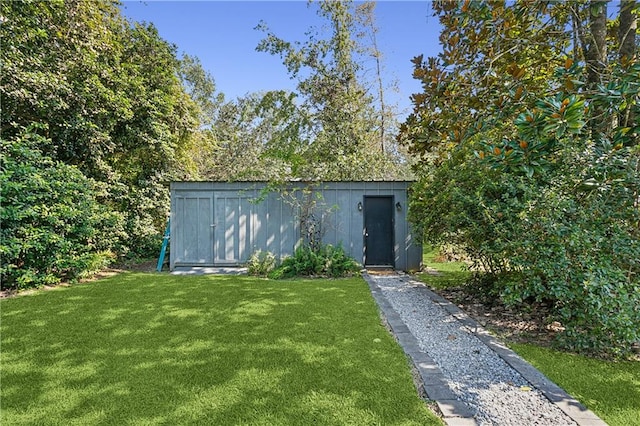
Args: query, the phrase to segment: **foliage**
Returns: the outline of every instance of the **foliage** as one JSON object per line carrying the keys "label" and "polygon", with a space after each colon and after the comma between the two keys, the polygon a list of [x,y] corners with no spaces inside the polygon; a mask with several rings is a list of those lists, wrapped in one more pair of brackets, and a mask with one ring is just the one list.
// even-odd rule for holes
{"label": "foliage", "polygon": [[259,250],[252,254],[247,263],[248,273],[249,275],[266,277],[275,269],[277,261],[276,256],[272,252]]}
{"label": "foliage", "polygon": [[[480,264],[483,270],[500,273],[501,262],[500,258],[502,241],[494,237],[501,222],[506,224],[510,214],[507,204],[516,197],[521,189],[514,180],[504,181],[495,171],[491,177],[483,170],[477,167],[469,160],[473,158],[471,153],[460,150],[453,154],[451,159],[420,179],[412,186],[409,211],[409,219],[416,224],[416,231],[426,240],[435,245],[449,243],[462,247],[469,257]],[[446,187],[441,186],[440,182],[446,182]]]}
{"label": "foliage", "polygon": [[[640,183],[639,167],[640,155],[635,141],[640,128],[612,126],[609,135],[599,132],[590,132],[583,118],[584,109],[577,97],[561,94],[555,98],[557,103],[547,100],[548,110],[539,104],[538,116],[531,120],[515,120],[522,136],[528,132],[541,135],[531,145],[525,147],[523,156],[488,156],[484,159],[490,166],[504,169],[512,180],[515,173],[523,172],[530,177],[537,171],[538,179],[534,181],[526,180],[531,193],[523,199],[527,201],[520,213],[520,232],[527,230],[518,240],[519,247],[510,247],[508,270],[519,272],[514,279],[506,280],[503,294],[507,300],[522,301],[528,297],[549,298],[555,301],[559,316],[569,329],[562,338],[564,344],[573,349],[590,352],[605,348],[614,354],[628,352],[631,343],[639,339],[640,307],[640,233],[638,226],[640,215],[637,205]],[[613,76],[607,86],[591,96],[590,103],[594,111],[608,110],[616,114],[629,108],[634,116],[640,111],[635,101],[627,105],[619,99],[638,99],[640,66],[635,65]],[[530,152],[534,153],[540,160],[532,162]],[[571,111],[572,105],[579,105],[577,110]],[[566,140],[565,134],[574,134]]]}
{"label": "foliage", "polygon": [[[549,300],[555,303],[558,317],[569,329],[562,339],[565,345],[575,350],[592,351],[605,348],[611,351],[628,351],[631,342],[637,341],[640,302],[639,279],[640,240],[637,235],[638,211],[634,206],[633,187],[638,188],[637,159],[626,165],[627,174],[618,176],[610,188],[588,193],[574,193],[581,180],[554,180],[557,184],[540,188],[544,176],[537,175],[537,181],[532,181],[525,176],[476,167],[470,154],[464,163],[445,162],[428,179],[423,179],[414,188],[410,208],[411,218],[421,225],[426,239],[435,243],[446,241],[462,245],[475,263],[474,270],[492,276],[475,282],[484,284],[484,291],[495,296],[501,295],[507,303],[525,303],[530,300]],[[622,148],[599,160],[599,166],[609,173],[627,160]],[[580,167],[580,163],[565,161],[569,168]],[[450,186],[445,191],[440,184],[443,180]]]}
{"label": "foliage", "polygon": [[[358,42],[368,33],[374,35],[373,4],[363,4],[353,8],[350,3],[323,2],[315,3],[317,13],[331,24],[329,34],[316,30],[309,30],[309,40],[302,43],[292,43],[282,40],[269,31],[265,22],[256,27],[267,34],[256,49],[281,56],[290,76],[298,81],[298,88],[293,92],[280,90],[249,94],[229,101],[216,94],[212,79],[201,70],[197,61],[190,57],[183,58],[181,78],[202,111],[208,111],[203,125],[188,142],[190,155],[180,173],[185,179],[286,182],[293,180],[373,180],[380,179],[403,180],[411,176],[406,159],[393,134],[397,129],[392,107],[384,103],[379,93],[380,109],[376,110],[376,99],[365,90],[365,62],[372,56],[381,68],[380,53],[375,46],[365,50]],[[378,69],[376,85],[380,88],[383,83]]]}
{"label": "foliage", "polygon": [[[510,270],[519,272],[514,277],[503,282],[503,295],[507,301],[520,302],[528,298],[554,300],[559,319],[567,326],[567,333],[562,337],[565,347],[585,352],[595,352],[604,347],[613,354],[628,352],[632,343],[639,340],[640,307],[640,242],[637,226],[639,216],[637,208],[633,207],[633,198],[625,193],[633,186],[640,189],[637,172],[623,177],[612,188],[580,195],[580,199],[563,187],[547,189],[529,203],[528,208],[521,213],[520,232],[525,232],[518,240],[518,246],[511,244]],[[600,164],[603,169],[612,171],[611,164]]]}
{"label": "foliage", "polygon": [[0,252],[2,263],[0,270],[3,288],[27,288],[77,278],[102,267],[112,256],[110,251],[118,239],[123,237],[123,217],[104,208],[96,197],[99,185],[87,178],[75,167],[58,162],[42,154],[39,147],[49,145],[51,141],[39,136],[33,127],[23,131],[16,139],[1,141],[2,171],[0,175],[1,198],[0,217],[2,221]]}
{"label": "foliage", "polygon": [[410,140],[410,151],[423,159],[444,159],[453,147],[474,143],[478,134],[497,141],[513,133],[513,125],[504,118],[503,107],[517,115],[522,108],[532,104],[540,95],[549,92],[548,79],[563,60],[555,54],[565,47],[568,41],[562,29],[566,23],[560,6],[552,8],[545,25],[541,24],[543,17],[537,9],[543,7],[542,3],[519,1],[509,7],[503,2],[465,2],[461,5],[456,2],[436,1],[433,5],[443,27],[440,38],[444,50],[439,57],[425,59],[421,56],[414,58],[414,78],[422,83],[423,92],[412,95],[414,110],[401,127],[402,134]]}
{"label": "foliage", "polygon": [[[477,280],[490,295],[500,296],[510,304],[544,299],[554,305],[557,318],[567,327],[561,342],[569,348],[586,352],[605,352],[624,355],[640,337],[640,263],[640,212],[637,205],[640,188],[638,137],[640,129],[635,118],[640,112],[639,92],[640,66],[628,58],[599,70],[598,82],[594,81],[591,54],[584,53],[565,29],[568,20],[587,15],[569,13],[576,4],[517,2],[509,6],[499,2],[437,2],[436,9],[442,19],[445,47],[439,59],[416,59],[414,76],[422,82],[424,93],[414,95],[415,111],[402,128],[413,152],[422,157],[418,170],[420,179],[411,192],[410,215],[427,240],[434,243],[450,242],[463,248],[476,262]],[[455,120],[456,113],[471,119]],[[575,24],[585,31],[583,21]]]}
{"label": "foliage", "polygon": [[[330,33],[326,36],[316,30],[309,30],[309,40],[294,43],[281,39],[270,31],[264,22],[256,28],[266,33],[256,50],[280,56],[291,78],[298,80],[297,91],[292,94],[270,92],[265,95],[263,105],[267,111],[276,111],[278,105],[285,105],[286,115],[276,114],[279,125],[272,135],[266,155],[284,161],[288,174],[280,179],[300,178],[306,180],[351,180],[394,179],[408,174],[406,164],[385,134],[386,129],[392,128],[389,107],[382,102],[379,112],[375,107],[374,97],[369,93],[364,77],[364,65],[360,55],[366,49],[359,43],[357,35],[365,33],[375,34],[375,26],[372,20],[372,9],[363,7],[353,8],[351,2],[320,1],[315,4],[318,15],[329,22]],[[374,45],[373,50],[380,65],[379,53]],[[382,84],[378,67],[378,87]]]}
{"label": "foliage", "polygon": [[329,277],[335,278],[353,275],[355,273],[360,270],[360,265],[353,259],[348,256],[341,245],[335,246],[327,244],[314,249],[308,246],[302,246],[297,249],[292,257],[288,257],[282,260],[281,265],[269,275],[273,278],[289,278],[298,276]]}
{"label": "foliage", "polygon": [[224,94],[220,93],[216,93],[216,85],[214,79],[208,72],[204,70],[199,58],[184,54],[181,59],[179,65],[179,75],[181,82],[190,98],[195,102],[200,111],[200,123],[203,125],[210,125],[212,120],[215,116],[220,105],[224,103]]}
{"label": "foliage", "polygon": [[[163,223],[169,207],[167,189],[162,183],[170,179],[181,159],[188,155],[185,149],[197,125],[200,110],[182,86],[179,73],[194,76],[194,60],[181,66],[174,46],[161,39],[154,26],[127,22],[122,18],[116,2],[54,1],[50,2],[2,2],[0,34],[5,42],[1,51],[3,71],[0,77],[1,123],[3,138],[11,141],[34,122],[47,125],[39,130],[46,141],[38,147],[45,156],[75,167],[86,176],[102,184],[101,204],[122,215],[127,236],[117,243],[118,255],[144,255],[159,248]],[[190,90],[194,96],[201,92]]]}
{"label": "foliage", "polygon": [[471,274],[466,263],[458,261],[452,261],[443,259],[452,246],[448,244],[439,247],[423,246],[423,266],[427,270],[416,275],[419,280],[427,284],[428,286],[437,290],[442,289],[460,287],[464,286],[471,278]]}
{"label": "foliage", "polygon": [[292,425],[371,424],[442,425],[417,394],[403,351],[380,322],[378,310],[365,282],[360,278],[336,280],[297,280],[290,282],[273,282],[243,276],[176,276],[165,274],[126,273],[88,284],[0,300],[2,351],[1,374],[2,424],[122,424],[145,423],[189,424],[253,424]]}
{"label": "foliage", "polygon": [[287,164],[279,153],[287,149],[283,140],[281,147],[273,134],[277,133],[284,137],[296,137],[295,120],[295,109],[291,109],[293,100],[283,92],[271,92],[267,95],[257,94],[249,94],[238,99],[222,103],[218,106],[209,127],[198,132],[199,146],[193,151],[201,178],[210,180],[227,181],[267,181],[285,179],[291,172],[291,167],[296,167],[293,161]]}

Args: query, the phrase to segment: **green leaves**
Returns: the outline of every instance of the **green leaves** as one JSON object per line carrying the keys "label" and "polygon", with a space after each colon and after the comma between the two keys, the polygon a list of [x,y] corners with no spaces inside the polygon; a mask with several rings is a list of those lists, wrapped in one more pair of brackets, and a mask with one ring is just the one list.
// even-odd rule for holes
{"label": "green leaves", "polygon": [[545,168],[551,167],[554,161],[553,157],[558,150],[567,145],[574,145],[571,138],[583,132],[586,121],[584,116],[585,108],[584,100],[574,94],[567,97],[563,94],[559,94],[554,97],[539,100],[532,110],[528,110],[518,115],[514,122],[517,135],[511,139],[505,138],[500,146],[485,142],[481,143],[482,151],[476,151],[476,157],[490,167],[513,172],[521,171],[531,178],[535,172],[539,173]]}
{"label": "green leaves", "polygon": [[[265,157],[275,155],[279,161],[284,161],[290,179],[327,180],[395,179],[408,172],[393,141],[389,141],[386,129],[393,129],[395,120],[384,106],[377,111],[372,94],[368,91],[362,54],[372,50],[360,43],[358,34],[369,31],[375,32],[371,19],[372,6],[360,5],[354,8],[351,2],[320,1],[314,4],[317,14],[329,24],[327,33],[310,29],[308,39],[301,42],[287,42],[270,31],[264,22],[256,28],[266,33],[256,50],[281,57],[284,65],[292,78],[297,80],[296,106],[288,118],[287,132],[282,134],[280,125],[276,130],[276,138],[270,141]],[[267,94],[265,100],[271,102],[271,95]],[[298,130],[298,136],[293,135],[294,130]],[[378,54],[374,45],[373,55]]]}
{"label": "green leaves", "polygon": [[360,265],[353,259],[346,255],[341,245],[336,246],[328,245],[321,245],[315,248],[307,246],[303,246],[297,249],[292,257],[285,258],[277,268],[270,272],[269,276],[276,279],[285,278],[290,278],[299,276],[326,277],[336,278],[350,276],[360,270]]}
{"label": "green leaves", "polygon": [[[162,40],[153,26],[127,22],[121,16],[116,2],[2,2],[0,14],[7,20],[0,25],[0,37],[5,41],[0,52],[3,68],[0,78],[1,127],[3,140],[22,139],[23,129],[39,122],[47,126],[37,131],[44,136],[38,148],[41,155],[77,168],[85,176],[103,184],[100,202],[111,210],[125,216],[129,235],[120,241],[118,251],[122,254],[132,251],[142,254],[156,248],[149,242],[161,231],[168,207],[167,189],[158,183],[171,179],[172,173],[184,170],[176,164],[188,163],[187,147],[203,110],[210,106],[206,99],[212,89],[195,60],[186,57],[183,66],[176,57],[176,47]],[[190,82],[190,95],[183,88],[179,75]],[[192,94],[200,104],[189,98]]]}
{"label": "green leaves", "polygon": [[[414,112],[401,127],[412,152],[420,156],[419,180],[413,191],[410,212],[413,221],[431,243],[449,242],[463,247],[476,262],[477,270],[486,275],[478,281],[491,283],[483,288],[511,303],[526,303],[533,299],[554,304],[556,317],[566,328],[561,344],[577,351],[624,354],[640,335],[639,289],[640,277],[640,218],[637,206],[640,183],[638,136],[640,65],[627,58],[608,66],[600,57],[595,85],[592,48],[597,36],[589,33],[589,41],[579,40],[587,27],[578,28],[571,57],[567,56],[571,35],[568,17],[579,27],[587,22],[589,9],[578,4],[519,1],[508,5],[503,2],[435,2],[434,7],[443,26],[441,37],[444,49],[438,59],[415,58],[414,76],[422,83],[423,93],[413,94]],[[597,2],[597,19],[601,19],[601,2]]]}
{"label": "green leaves", "polygon": [[441,159],[462,144],[469,144],[479,151],[475,145],[479,140],[485,140],[487,146],[503,148],[500,141],[516,139],[514,121],[519,115],[534,110],[536,98],[545,96],[550,87],[548,83],[555,69],[565,63],[554,53],[568,45],[570,38],[564,31],[567,18],[560,13],[564,6],[558,3],[548,8],[541,8],[539,4],[528,2],[505,3],[501,2],[435,2],[434,7],[443,28],[441,35],[444,50],[438,57],[424,60],[420,57],[414,59],[414,77],[422,82],[423,93],[413,95],[414,111],[402,128],[402,136],[408,140],[411,152],[422,156],[428,152]]}
{"label": "green leaves", "polygon": [[84,177],[76,167],[63,164],[41,154],[37,146],[48,142],[36,133],[36,126],[26,129],[16,140],[3,140],[1,150],[3,165],[0,176],[1,198],[0,216],[2,223],[0,251],[3,261],[0,271],[2,278],[2,288],[27,288],[56,283],[64,279],[73,279],[103,266],[110,258],[110,250],[121,225],[116,214],[109,212],[98,203],[94,195],[94,182]]}

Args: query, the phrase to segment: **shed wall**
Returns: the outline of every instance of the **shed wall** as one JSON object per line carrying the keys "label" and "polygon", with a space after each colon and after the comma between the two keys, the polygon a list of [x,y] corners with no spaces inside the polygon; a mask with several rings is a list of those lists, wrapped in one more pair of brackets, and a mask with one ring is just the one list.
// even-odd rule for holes
{"label": "shed wall", "polygon": [[[247,182],[172,182],[171,187],[171,213],[170,266],[172,270],[177,266],[215,266],[244,264],[256,250],[270,251],[280,258],[292,254],[302,242],[298,213],[291,203],[284,201],[280,193],[270,192],[264,195],[265,183]],[[420,268],[422,255],[421,243],[412,238],[410,226],[406,218],[408,182],[330,182],[314,184],[317,192],[323,195],[318,200],[315,214],[322,217],[323,243],[335,245],[342,243],[346,252],[360,263],[364,263],[364,211],[358,209],[359,204],[364,205],[365,196],[383,196],[392,197],[394,206],[399,202],[400,209],[394,209],[393,220],[394,245],[393,250],[395,268],[401,270],[416,270]],[[284,198],[293,196],[300,200],[305,183],[291,183]]]}

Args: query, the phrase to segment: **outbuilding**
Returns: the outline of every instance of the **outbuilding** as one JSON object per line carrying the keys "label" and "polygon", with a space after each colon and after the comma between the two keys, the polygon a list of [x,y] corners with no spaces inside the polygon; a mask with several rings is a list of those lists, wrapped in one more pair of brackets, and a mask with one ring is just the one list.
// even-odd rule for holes
{"label": "outbuilding", "polygon": [[252,254],[258,250],[271,252],[278,258],[289,256],[307,239],[318,239],[325,244],[342,245],[346,253],[366,267],[391,267],[399,270],[412,271],[420,269],[422,257],[421,243],[413,237],[407,217],[407,204],[410,181],[362,181],[358,182],[294,182],[277,186],[264,182],[171,182],[170,269],[182,266],[237,266],[246,263]]}

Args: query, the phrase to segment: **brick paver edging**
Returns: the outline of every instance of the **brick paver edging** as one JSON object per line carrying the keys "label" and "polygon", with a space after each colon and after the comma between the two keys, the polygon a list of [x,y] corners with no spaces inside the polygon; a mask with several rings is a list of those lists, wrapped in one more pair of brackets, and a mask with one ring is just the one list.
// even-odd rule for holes
{"label": "brick paver edging", "polygon": [[[477,425],[473,413],[463,402],[458,399],[448,386],[445,378],[440,369],[430,356],[419,348],[418,342],[382,293],[378,286],[367,273],[363,273],[363,277],[369,285],[371,292],[379,307],[389,328],[413,364],[418,373],[421,387],[428,398],[436,403],[447,425],[452,426]],[[511,350],[490,334],[477,322],[455,305],[429,289],[420,282],[412,280],[407,276],[398,275],[397,279],[414,284],[422,285],[427,296],[436,304],[440,306],[466,327],[479,339],[526,379],[534,387],[580,426],[606,426],[606,423],[545,376],[538,370]]]}

